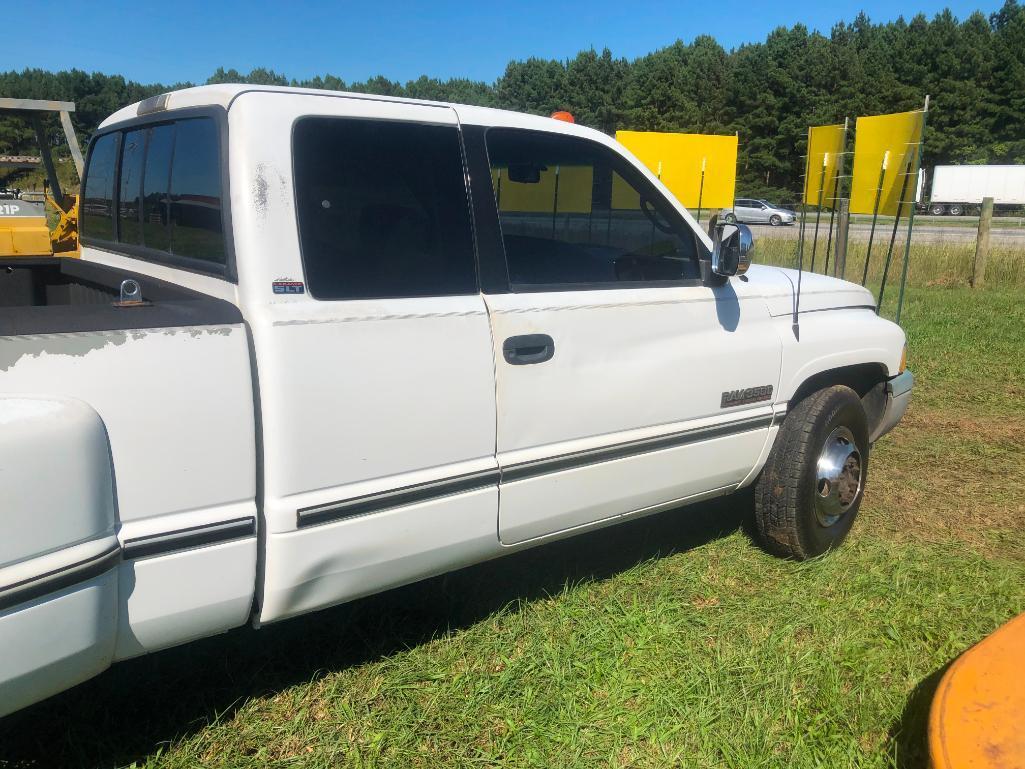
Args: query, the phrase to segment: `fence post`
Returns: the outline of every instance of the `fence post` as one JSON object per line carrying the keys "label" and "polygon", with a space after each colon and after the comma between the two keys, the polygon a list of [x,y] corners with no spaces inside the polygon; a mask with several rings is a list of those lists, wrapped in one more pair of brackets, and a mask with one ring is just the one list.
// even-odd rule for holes
{"label": "fence post", "polygon": [[707,231],[709,236],[713,238],[715,227],[718,221],[719,214],[721,213],[721,209],[716,208],[708,209],[709,219],[708,217]]}
{"label": "fence post", "polygon": [[983,199],[979,220],[977,242],[973,270],[973,275],[971,284],[973,288],[981,288],[984,284],[985,274],[990,244],[990,237],[993,209],[993,197],[987,197]]}
{"label": "fence post", "polygon": [[834,277],[844,278],[845,274],[848,242],[848,233],[850,209],[850,200],[842,197],[839,202],[835,236],[836,256],[834,263]]}

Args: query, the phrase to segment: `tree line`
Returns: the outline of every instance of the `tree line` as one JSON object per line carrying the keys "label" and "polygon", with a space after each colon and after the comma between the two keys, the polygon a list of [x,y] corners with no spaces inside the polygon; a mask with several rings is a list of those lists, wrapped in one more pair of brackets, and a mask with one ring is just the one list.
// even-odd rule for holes
{"label": "tree line", "polygon": [[[615,57],[609,49],[581,51],[566,61],[535,58],[510,62],[494,84],[457,77],[444,81],[425,76],[402,83],[381,76],[353,83],[331,74],[300,81],[263,67],[245,73],[219,67],[206,82],[290,85],[465,103],[544,114],[568,109],[578,122],[612,134],[618,129],[739,134],[738,195],[791,198],[800,189],[807,127],[860,116],[921,108],[926,93],[931,96],[924,165],[951,163],[1025,163],[1025,4],[1008,0],[989,17],[977,11],[961,21],[946,9],[928,20],[924,15],[875,24],[865,15],[835,25],[828,36],[799,25],[777,28],[762,41],[727,50],[706,34],[688,43],[681,41],[633,60]],[[56,72],[30,69],[0,73],[0,96],[69,100],[78,105],[73,120],[81,140],[86,141],[102,119],[125,104],[192,83],[142,84],[119,76],[73,70]],[[30,151],[35,139],[27,127],[0,120],[0,153]],[[63,143],[54,127],[53,146]]]}

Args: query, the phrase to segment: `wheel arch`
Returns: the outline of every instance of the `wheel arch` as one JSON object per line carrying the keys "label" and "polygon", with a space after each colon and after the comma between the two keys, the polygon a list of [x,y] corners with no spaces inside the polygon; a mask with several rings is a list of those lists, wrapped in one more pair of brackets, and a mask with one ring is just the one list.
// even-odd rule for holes
{"label": "wheel arch", "polygon": [[886,365],[880,362],[864,362],[826,369],[812,374],[802,381],[790,399],[788,409],[792,409],[800,402],[812,394],[826,388],[836,385],[846,386],[855,391],[861,401],[866,413],[870,435],[881,418],[885,408],[885,384],[890,375]]}

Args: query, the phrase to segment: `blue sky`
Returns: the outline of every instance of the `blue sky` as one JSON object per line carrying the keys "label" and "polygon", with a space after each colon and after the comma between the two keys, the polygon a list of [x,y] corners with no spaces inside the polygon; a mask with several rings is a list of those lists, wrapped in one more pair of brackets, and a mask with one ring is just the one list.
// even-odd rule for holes
{"label": "blue sky", "polygon": [[[261,65],[298,79],[331,72],[351,83],[379,73],[400,82],[425,74],[441,78],[464,76],[491,82],[501,75],[508,60],[531,57],[566,58],[583,49],[609,47],[614,55],[632,58],[681,39],[688,41],[700,34],[713,34],[726,48],[761,40],[775,27],[799,22],[827,33],[836,20],[851,20],[862,9],[876,22],[923,12],[931,16],[944,6],[919,0],[837,0],[793,0],[785,5],[763,0],[637,3],[632,0],[597,0],[577,4],[532,0],[497,3],[441,0],[428,4],[401,2],[260,2],[242,0],[154,2],[83,2],[16,3],[19,28],[35,29],[34,35],[4,35],[2,68],[86,69],[119,74],[144,82],[204,81],[218,65],[246,72]],[[997,9],[1003,0],[952,0],[949,6],[960,19],[977,9],[987,14]]]}

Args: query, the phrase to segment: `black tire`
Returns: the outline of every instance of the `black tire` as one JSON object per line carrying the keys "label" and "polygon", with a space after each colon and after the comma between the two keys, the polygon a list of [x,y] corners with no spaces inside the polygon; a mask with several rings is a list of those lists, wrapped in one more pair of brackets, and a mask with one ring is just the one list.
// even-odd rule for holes
{"label": "black tire", "polygon": [[946,214],[946,207],[941,204],[932,204],[929,209],[929,214],[936,216],[940,216]]}
{"label": "black tire", "polygon": [[735,215],[732,213],[727,213],[724,217],[724,222],[731,224],[736,223],[737,220]]}
{"label": "black tire", "polygon": [[770,218],[769,222],[771,226],[780,226],[782,223],[782,219],[779,215],[773,214]]}
{"label": "black tire", "polygon": [[961,216],[964,212],[963,207],[959,205],[955,204],[950,206],[948,210],[950,215],[955,216]]}
{"label": "black tire", "polygon": [[[869,446],[867,420],[861,401],[854,391],[844,386],[832,386],[811,395],[798,403],[785,418],[766,463],[755,485],[755,522],[759,538],[766,550],[783,557],[804,560],[818,556],[839,545],[849,532],[859,509],[867,479]],[[826,456],[827,440],[831,448],[827,460],[842,456],[842,471],[834,476],[835,483],[825,482],[825,496],[820,483],[820,461]],[[852,492],[854,464],[857,465],[857,485]],[[838,514],[825,516],[825,508]]]}

